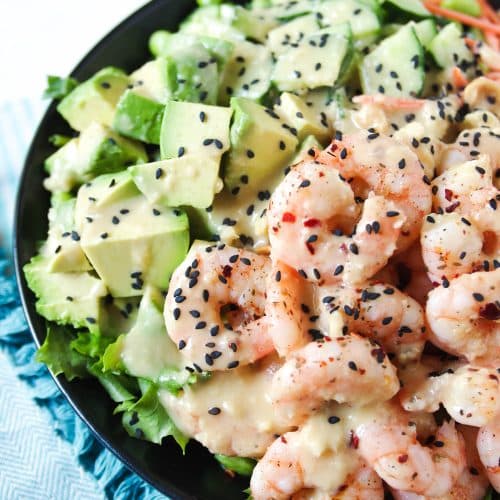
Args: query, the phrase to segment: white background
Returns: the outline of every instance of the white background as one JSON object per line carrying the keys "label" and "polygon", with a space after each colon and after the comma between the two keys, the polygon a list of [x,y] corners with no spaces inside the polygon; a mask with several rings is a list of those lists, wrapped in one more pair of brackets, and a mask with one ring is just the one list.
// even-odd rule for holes
{"label": "white background", "polygon": [[145,0],[0,0],[0,101],[29,97],[35,98],[41,95],[45,87],[45,78],[47,74],[66,76],[85,54],[108,32],[123,19],[146,2]]}

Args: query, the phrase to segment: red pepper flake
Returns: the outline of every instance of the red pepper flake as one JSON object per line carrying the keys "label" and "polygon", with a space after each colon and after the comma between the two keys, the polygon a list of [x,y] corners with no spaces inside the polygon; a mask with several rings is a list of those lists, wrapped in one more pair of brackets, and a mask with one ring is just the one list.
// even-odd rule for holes
{"label": "red pepper flake", "polygon": [[282,217],[282,221],[285,222],[290,223],[294,223],[296,220],[296,218],[294,214],[289,212],[285,212]]}
{"label": "red pepper flake", "polygon": [[348,249],[346,244],[344,243],[342,243],[339,248],[340,248],[341,251],[346,254],[348,253]]}
{"label": "red pepper flake", "polygon": [[355,433],[355,432],[351,430],[350,432],[350,436],[349,447],[356,449],[358,448],[359,444],[359,438]]}
{"label": "red pepper flake", "polygon": [[445,208],[446,213],[451,213],[461,204],[459,203],[461,202],[457,201]]}
{"label": "red pepper flake", "polygon": [[227,278],[231,277],[233,267],[229,265],[225,265],[222,271],[223,276]]}
{"label": "red pepper flake", "polygon": [[325,174],[324,173],[320,171],[318,175],[319,175],[320,179],[322,176],[323,178]]}
{"label": "red pepper flake", "polygon": [[307,227],[315,227],[320,225],[321,224],[319,220],[315,218],[311,218],[304,221],[304,226]]}
{"label": "red pepper flake", "polygon": [[337,150],[338,149],[338,145],[333,143],[330,146],[330,150],[333,152]]}
{"label": "red pepper flake", "polygon": [[490,302],[480,308],[479,313],[479,315],[483,318],[487,320],[495,321],[500,319],[500,307],[496,304],[492,302]]}
{"label": "red pepper flake", "polygon": [[272,229],[274,233],[277,233],[279,230],[279,228],[275,226],[273,226]]}
{"label": "red pepper flake", "polygon": [[403,454],[398,457],[398,461],[399,463],[403,463],[407,462],[409,457],[408,456],[407,454]]}
{"label": "red pepper flake", "polygon": [[450,202],[453,196],[453,191],[449,190],[450,189],[445,189],[444,191],[445,195],[445,199]]}
{"label": "red pepper flake", "polygon": [[315,250],[313,245],[311,243],[307,243],[307,242],[305,243],[308,250],[311,255],[313,255],[315,254]]}
{"label": "red pepper flake", "polygon": [[280,438],[281,442],[283,442],[283,443],[287,444],[287,442],[286,438],[282,435]]}

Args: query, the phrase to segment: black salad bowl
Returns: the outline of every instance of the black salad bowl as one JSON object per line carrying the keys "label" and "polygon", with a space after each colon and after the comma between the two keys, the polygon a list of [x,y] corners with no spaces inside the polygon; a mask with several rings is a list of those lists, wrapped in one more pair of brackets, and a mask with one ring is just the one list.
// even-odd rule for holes
{"label": "black salad bowl", "polygon": [[[194,442],[189,443],[185,456],[172,438],[167,438],[162,446],[134,439],[127,435],[121,424],[120,417],[113,415],[114,404],[97,382],[86,380],[67,382],[63,376],[57,376],[55,381],[76,412],[90,428],[98,439],[118,457],[125,465],[172,499],[196,499],[219,500],[245,498],[243,491],[247,486],[247,482],[239,478],[230,478],[220,467],[206,449]],[[53,102],[46,112],[31,143],[20,182],[17,201],[14,235],[14,254],[17,277],[24,308],[35,342],[39,345],[44,341],[46,333],[45,320],[36,313],[34,296],[28,288],[21,269],[36,252],[37,242],[46,237],[49,194],[43,188],[43,160],[54,151],[48,140],[52,134],[71,132],[56,110],[56,106]],[[149,34],[158,29],[176,30],[181,20],[197,6],[194,0],[156,0],[147,4],[121,23],[96,45],[71,73],[81,82],[103,67],[113,65],[128,71],[134,70],[151,57],[147,46]]]}

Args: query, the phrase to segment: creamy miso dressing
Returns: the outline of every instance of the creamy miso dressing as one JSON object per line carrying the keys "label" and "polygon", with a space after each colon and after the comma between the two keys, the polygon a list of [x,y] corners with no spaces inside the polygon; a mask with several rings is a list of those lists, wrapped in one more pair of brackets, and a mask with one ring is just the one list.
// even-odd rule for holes
{"label": "creamy miso dressing", "polygon": [[289,430],[275,415],[270,396],[270,387],[273,374],[279,366],[276,358],[269,357],[262,361],[230,371],[221,371],[213,372],[209,380],[200,382],[192,386],[188,386],[177,396],[162,389],[159,393],[160,400],[178,428],[184,433],[196,439],[214,453],[251,457],[261,457],[277,435]]}

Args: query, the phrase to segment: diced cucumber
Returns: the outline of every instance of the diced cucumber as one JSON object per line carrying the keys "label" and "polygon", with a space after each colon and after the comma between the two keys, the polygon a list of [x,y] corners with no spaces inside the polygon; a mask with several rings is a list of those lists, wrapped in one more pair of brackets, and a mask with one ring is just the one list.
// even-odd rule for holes
{"label": "diced cucumber", "polygon": [[467,46],[462,36],[462,29],[457,23],[450,23],[445,26],[435,37],[430,44],[429,49],[437,64],[442,68],[449,68],[457,65],[461,70],[466,71],[474,64],[474,55]]}
{"label": "diced cucumber", "polygon": [[329,0],[321,3],[316,9],[323,27],[328,27],[342,23],[349,22],[351,26],[353,37],[357,39],[365,38],[378,33],[381,27],[380,21],[375,11],[361,0]]}
{"label": "diced cucumber", "polygon": [[288,21],[303,15],[310,14],[314,9],[317,4],[319,4],[319,0],[288,0],[290,1],[273,2],[268,10],[275,18],[281,21]]}
{"label": "diced cucumber", "polygon": [[424,84],[424,56],[422,47],[412,26],[406,25],[395,34],[385,39],[369,54],[363,59],[360,69],[361,83],[365,94],[373,94],[380,93],[392,96],[414,96],[420,93]]}
{"label": "diced cucumber", "polygon": [[444,0],[441,2],[441,6],[448,9],[464,13],[472,16],[479,17],[481,14],[481,8],[479,3],[475,0]]}
{"label": "diced cucumber", "polygon": [[219,89],[219,103],[223,105],[228,105],[230,98],[234,96],[241,97],[246,97],[255,100],[259,100],[267,91],[270,85],[273,62],[271,54],[266,46],[244,41],[235,42],[235,46],[232,55],[225,68]]}
{"label": "diced cucumber", "polygon": [[305,36],[317,31],[321,28],[320,27],[316,16],[312,14],[300,17],[272,30],[268,34],[268,39],[267,44],[274,56],[279,56],[295,46],[300,43]]}
{"label": "diced cucumber", "polygon": [[388,3],[400,10],[418,17],[430,17],[431,13],[426,9],[421,0],[381,0],[385,3]]}
{"label": "diced cucumber", "polygon": [[416,23],[411,23],[415,30],[417,37],[424,48],[428,48],[430,44],[434,38],[437,34],[437,30],[436,23],[434,19],[426,19]]}
{"label": "diced cucumber", "polygon": [[333,86],[338,79],[345,61],[351,57],[353,51],[352,38],[340,33],[336,28],[321,30],[304,38],[297,47],[292,48],[287,52],[278,57],[272,76],[272,80],[281,91],[303,91],[307,89],[312,89],[324,86]]}

